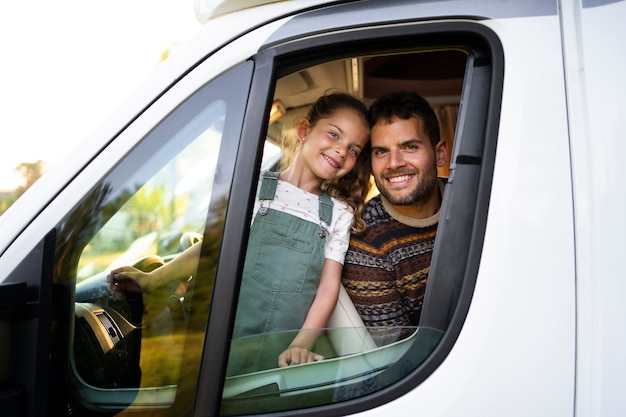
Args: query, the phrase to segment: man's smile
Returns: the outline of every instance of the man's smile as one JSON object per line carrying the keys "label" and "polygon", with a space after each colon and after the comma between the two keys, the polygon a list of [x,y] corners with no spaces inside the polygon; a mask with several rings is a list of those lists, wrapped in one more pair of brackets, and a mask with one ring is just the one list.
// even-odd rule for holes
{"label": "man's smile", "polygon": [[404,175],[388,177],[387,180],[392,183],[397,183],[406,182],[413,178],[413,175],[404,174]]}

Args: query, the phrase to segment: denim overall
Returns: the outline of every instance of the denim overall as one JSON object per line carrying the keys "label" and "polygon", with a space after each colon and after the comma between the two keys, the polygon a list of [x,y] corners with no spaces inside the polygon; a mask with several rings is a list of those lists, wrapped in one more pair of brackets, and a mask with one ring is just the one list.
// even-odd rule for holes
{"label": "denim overall", "polygon": [[228,374],[239,374],[277,367],[278,357],[289,345],[303,324],[316,292],[320,279],[324,258],[324,249],[327,225],[331,224],[333,203],[329,195],[320,190],[319,199],[320,220],[326,224],[316,224],[267,206],[269,201],[274,199],[279,173],[266,173],[263,178],[258,197],[261,204],[251,228],[240,293],[228,368]]}

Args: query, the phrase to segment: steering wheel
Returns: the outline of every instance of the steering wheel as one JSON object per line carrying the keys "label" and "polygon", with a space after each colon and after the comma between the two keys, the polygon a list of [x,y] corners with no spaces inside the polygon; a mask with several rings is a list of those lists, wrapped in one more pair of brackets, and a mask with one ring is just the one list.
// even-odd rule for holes
{"label": "steering wheel", "polygon": [[165,264],[164,259],[159,256],[155,255],[149,255],[142,258],[135,262],[132,266],[137,269],[144,272],[150,272],[157,268]]}
{"label": "steering wheel", "polygon": [[179,243],[180,243],[180,248],[181,252],[187,249],[195,244],[203,240],[203,235],[199,233],[193,232],[186,232],[181,235]]}

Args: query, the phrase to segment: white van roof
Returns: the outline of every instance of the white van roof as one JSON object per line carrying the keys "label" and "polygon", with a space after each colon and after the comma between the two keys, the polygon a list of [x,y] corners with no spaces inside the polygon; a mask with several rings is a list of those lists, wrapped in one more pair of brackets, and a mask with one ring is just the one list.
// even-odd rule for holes
{"label": "white van roof", "polygon": [[196,0],[194,4],[194,9],[195,15],[198,21],[203,24],[215,17],[241,10],[255,7],[272,3],[293,3],[297,1],[305,7],[328,3],[338,2],[335,0],[307,0],[303,1],[295,0]]}

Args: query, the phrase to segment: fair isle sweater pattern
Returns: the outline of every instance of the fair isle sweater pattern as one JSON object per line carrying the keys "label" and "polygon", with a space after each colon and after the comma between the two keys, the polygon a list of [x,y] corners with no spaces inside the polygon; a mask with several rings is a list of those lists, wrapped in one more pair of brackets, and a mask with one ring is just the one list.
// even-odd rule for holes
{"label": "fair isle sweater pattern", "polygon": [[[385,345],[405,337],[415,330],[408,327],[418,326],[428,277],[439,217],[439,212],[427,219],[415,219],[407,218],[395,210],[392,205],[380,195],[370,199],[362,213],[368,229],[361,234],[352,236],[345,260],[342,282],[366,326],[376,328],[369,330],[378,345]],[[439,188],[443,193],[443,183]]]}

